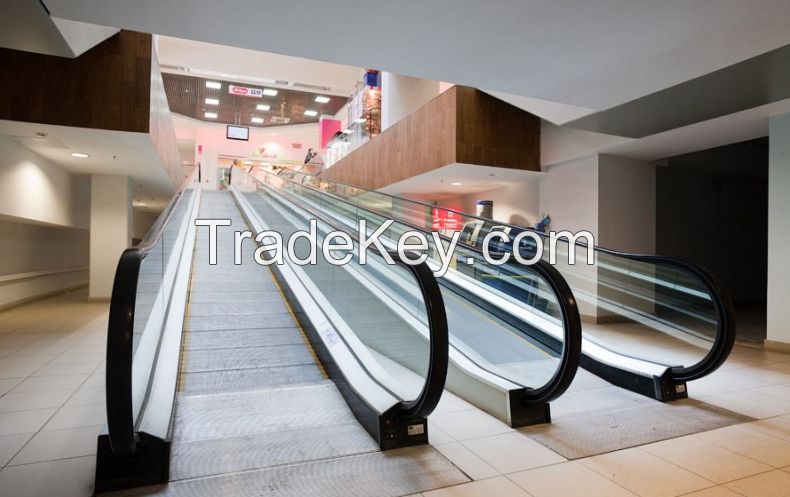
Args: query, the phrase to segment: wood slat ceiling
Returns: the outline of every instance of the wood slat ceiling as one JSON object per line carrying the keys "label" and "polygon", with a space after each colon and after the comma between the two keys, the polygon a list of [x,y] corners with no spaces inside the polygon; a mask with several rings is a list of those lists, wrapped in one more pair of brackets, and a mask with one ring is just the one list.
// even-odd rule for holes
{"label": "wood slat ceiling", "polygon": [[[218,81],[223,85],[221,89],[206,88],[206,78],[178,74],[164,73],[163,78],[169,105],[172,112],[203,121],[257,127],[266,127],[284,125],[280,122],[272,122],[272,117],[285,117],[291,119],[287,124],[297,124],[316,123],[322,114],[335,115],[349,98],[324,94],[331,100],[327,103],[323,104],[315,102],[316,93],[277,88],[278,94],[274,96],[263,95],[262,99],[229,94],[229,85],[233,84],[252,88],[266,89],[262,86],[211,79],[207,81]],[[209,105],[204,102],[208,98],[219,99],[219,105]],[[264,111],[255,109],[258,104],[270,105],[270,110]],[[317,115],[313,117],[303,114],[307,109],[318,111]],[[205,118],[206,111],[218,114],[216,119]],[[250,120],[255,116],[263,119],[264,123],[254,123]]]}

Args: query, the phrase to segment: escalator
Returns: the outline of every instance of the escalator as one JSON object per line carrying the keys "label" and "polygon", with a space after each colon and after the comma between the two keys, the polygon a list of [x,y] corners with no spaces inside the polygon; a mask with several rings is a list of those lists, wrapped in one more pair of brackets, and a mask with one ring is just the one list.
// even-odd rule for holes
{"label": "escalator", "polygon": [[[451,332],[447,385],[448,390],[515,427],[544,423],[551,421],[550,403],[564,392],[573,380],[580,357],[581,345],[581,324],[573,296],[559,273],[546,262],[522,270],[530,276],[527,283],[539,298],[540,303],[519,304],[518,311],[527,320],[525,326],[536,328],[529,335],[476,303],[447,287],[441,289]],[[405,357],[396,351],[420,350],[426,335],[426,323],[419,306],[414,305],[415,291],[381,261],[373,260],[346,270],[333,269],[323,258],[317,257],[316,264],[303,267],[306,272],[334,274],[325,292],[336,296],[326,304],[342,316],[346,296],[353,299],[358,292],[393,296],[388,309],[375,309],[376,325],[359,329],[355,334],[371,351],[386,356],[420,376],[425,374],[418,366],[426,362],[416,357]],[[351,233],[358,231],[341,201],[271,173],[259,179],[240,173],[235,175],[232,189],[266,222],[263,228],[278,231],[285,240],[297,230],[306,229],[311,221],[317,221],[318,238],[322,239],[329,231],[339,229]],[[370,236],[381,224],[380,220],[371,218],[365,236]],[[479,285],[476,281],[455,278],[457,285]],[[343,318],[350,322],[359,318],[358,310]],[[393,236],[386,232],[382,239],[387,243]],[[392,252],[396,247],[390,243],[386,248]],[[398,329],[402,332],[393,336],[391,329]],[[486,265],[480,257],[476,264]]]}
{"label": "escalator", "polygon": [[[735,325],[731,303],[723,287],[706,271],[685,261],[657,256],[623,253],[596,247],[592,250],[594,264],[586,265],[587,246],[580,242],[561,239],[557,242],[557,262],[550,267],[559,271],[572,289],[582,320],[581,366],[614,385],[663,401],[687,398],[687,382],[701,378],[717,369],[726,359],[734,343]],[[495,254],[514,253],[513,243],[502,242],[496,233],[508,234],[511,240],[521,233],[522,237],[515,249],[525,260],[534,256],[538,238],[547,248],[551,242],[546,234],[336,182],[294,171],[285,170],[276,175],[259,170],[257,179],[268,184],[282,182],[293,196],[301,198],[350,227],[362,219],[377,224],[387,219],[396,219],[386,233],[392,244],[406,231],[414,229],[427,233],[442,229],[441,243],[446,244],[454,232],[459,232],[459,244],[450,270],[439,280],[447,306],[452,344],[467,343],[477,352],[490,345],[478,326],[457,318],[457,307],[474,307],[496,319],[488,327],[507,326],[546,350],[557,350],[557,324],[562,313],[536,275],[546,260],[527,266],[515,262],[513,257],[502,265],[478,264],[484,251]],[[518,364],[498,364],[499,372],[504,376],[513,375]],[[433,268],[439,265],[435,243],[430,246]],[[453,220],[453,228],[437,226],[436,218]],[[568,254],[575,254],[576,264],[569,264]]]}
{"label": "escalator", "polygon": [[[400,265],[382,267],[404,284],[413,316],[419,314],[426,325],[422,339],[416,342],[382,298],[362,289],[346,291],[333,307],[325,304],[335,282],[345,282],[343,273],[355,268],[314,267],[307,270],[292,264],[265,266],[254,262],[251,252],[266,259],[268,253],[248,239],[243,260],[235,261],[233,231],[262,230],[262,213],[270,223],[280,223],[277,213],[251,209],[237,193],[203,191],[191,182],[176,196],[140,245],[124,252],[115,275],[108,332],[107,387],[108,430],[98,438],[96,492],[120,491],[117,495],[211,495],[248,494],[272,486],[295,495],[403,495],[466,482],[468,478],[428,445],[427,417],[439,401],[447,373],[447,326],[440,290],[428,267]],[[391,353],[383,354],[366,345],[357,334],[374,325],[387,330]],[[210,250],[212,227],[199,220],[229,220],[230,226],[217,226],[216,254]],[[373,248],[366,253],[372,259],[384,257]],[[165,483],[138,489],[126,488]]]}

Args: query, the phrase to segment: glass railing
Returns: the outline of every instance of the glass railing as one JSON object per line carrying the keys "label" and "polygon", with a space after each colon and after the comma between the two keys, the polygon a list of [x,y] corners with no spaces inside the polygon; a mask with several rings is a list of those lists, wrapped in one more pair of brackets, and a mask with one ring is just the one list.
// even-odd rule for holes
{"label": "glass railing", "polygon": [[[521,386],[531,402],[546,402],[561,394],[573,378],[581,347],[580,325],[572,295],[562,279],[548,264],[516,268],[488,264],[479,251],[469,246],[459,246],[452,255],[444,284],[452,284],[457,292],[442,288],[450,326],[451,344],[479,367],[488,372]],[[299,221],[306,224],[308,217],[323,219],[350,232],[357,232],[360,220],[366,222],[366,237],[370,235],[384,223],[386,216],[292,179],[290,171],[279,175],[261,172],[255,181],[251,180],[241,187],[248,191],[256,190],[258,196],[269,196],[273,190],[289,200],[280,202],[280,209],[287,211],[290,204],[299,204],[310,214]],[[352,269],[369,287],[399,303],[405,330],[414,335],[424,335],[424,320],[407,297],[414,298],[416,290],[378,259]],[[427,263],[434,271],[447,264],[448,243],[447,239],[428,237]],[[378,236],[392,251],[401,235],[415,227],[395,220]],[[510,306],[512,312],[520,317],[519,323],[504,323],[490,312],[494,305]],[[480,286],[487,287],[491,303],[476,302],[475,294]],[[539,330],[525,334],[523,328]],[[375,348],[380,354],[386,348]],[[361,335],[376,331],[369,329]]]}
{"label": "glass railing", "polygon": [[[414,408],[410,416],[421,417],[427,416],[439,400],[446,376],[447,354],[447,325],[438,285],[427,267],[409,266],[400,262],[397,254],[383,253],[373,248],[364,251],[365,264],[360,263],[359,241],[350,235],[350,246],[332,251],[331,259],[345,263],[330,263],[319,249],[311,254],[312,241],[297,237],[292,250],[294,258],[282,261],[291,267],[332,325],[332,331],[323,338],[329,343],[342,341],[374,381],[409,409]],[[278,195],[285,184],[272,184],[270,189],[250,176],[234,176],[233,185],[242,191],[248,203],[269,230],[276,231],[286,242],[296,231],[309,231],[311,221],[315,222],[316,244],[322,248],[326,234],[344,228],[284,201]],[[264,246],[274,241],[273,237],[264,237],[260,241]],[[395,265],[386,264],[386,257],[394,258]],[[335,244],[343,241],[335,239]]]}
{"label": "glass railing", "polygon": [[148,392],[167,315],[170,298],[175,284],[181,249],[188,226],[189,211],[193,204],[194,189],[189,187],[176,194],[142,241],[122,254],[116,271],[111,301],[108,329],[106,388],[110,441],[114,455],[131,454],[135,452],[136,442],[134,432]]}
{"label": "glass railing", "polygon": [[[715,370],[727,357],[734,341],[735,327],[730,300],[722,286],[703,269],[681,260],[649,255],[625,253],[594,247],[592,265],[585,264],[588,246],[580,241],[570,244],[566,238],[557,242],[555,267],[568,282],[577,300],[584,324],[584,337],[589,343],[585,350],[592,354],[599,348],[622,356],[622,368],[658,371],[662,367],[671,369],[672,382],[680,383],[701,377]],[[356,187],[293,171],[285,171],[279,178],[304,186],[311,191],[300,193],[318,202],[323,195],[344,201],[346,215],[361,218],[375,215],[398,220],[401,225],[426,231],[439,231],[445,240],[459,231],[462,248],[458,250],[454,268],[458,276],[474,279],[508,302],[525,304],[531,313],[539,312],[556,322],[556,303],[546,298],[547,293],[529,268],[511,261],[495,268],[464,264],[466,257],[478,258],[484,247],[492,252],[512,252],[515,247],[496,238],[485,238],[491,232],[505,232],[513,239],[521,232],[535,233],[548,249],[549,235],[533,230]],[[515,249],[527,260],[535,255],[535,241],[526,236]],[[572,265],[568,261],[569,252],[574,252],[576,263]]]}

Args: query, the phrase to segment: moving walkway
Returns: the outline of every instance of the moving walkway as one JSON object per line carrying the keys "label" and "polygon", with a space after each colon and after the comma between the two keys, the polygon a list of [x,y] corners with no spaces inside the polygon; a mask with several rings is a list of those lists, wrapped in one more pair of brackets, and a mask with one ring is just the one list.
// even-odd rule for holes
{"label": "moving walkway", "polygon": [[[615,385],[664,401],[687,397],[686,383],[711,373],[725,361],[734,344],[735,326],[731,302],[725,290],[714,277],[698,266],[681,260],[651,255],[631,254],[593,247],[593,264],[585,264],[588,246],[578,241],[559,240],[557,245],[558,261],[554,266],[572,288],[582,320],[581,366]],[[494,254],[517,251],[527,260],[535,254],[537,241],[527,236],[516,248],[486,234],[505,231],[512,238],[528,230],[549,246],[549,235],[523,228],[340,183],[290,170],[283,170],[276,176],[262,171],[257,173],[260,181],[269,184],[281,182],[296,197],[306,199],[338,220],[352,225],[362,219],[372,222],[396,219],[387,235],[394,241],[406,230],[415,229],[426,233],[445,228],[441,242],[446,244],[453,231],[461,231],[454,267],[439,281],[447,304],[452,345],[484,335],[476,325],[454,319],[457,302],[476,307],[533,342],[557,351],[558,324],[563,314],[535,275],[546,261],[541,260],[531,267],[515,263],[512,258],[504,264],[495,266],[478,262],[484,249]],[[503,376],[514,374],[513,364],[499,364]],[[451,229],[437,225],[436,219],[453,220]],[[575,254],[576,264],[569,264],[568,254]],[[429,263],[439,264],[433,256]]]}
{"label": "moving walkway", "polygon": [[[386,311],[385,299],[361,288],[334,298],[333,287],[344,272],[358,270],[353,262],[346,268],[304,268],[291,264],[264,266],[255,263],[249,253],[257,247],[247,239],[247,256],[237,265],[233,252],[233,231],[263,230],[263,220],[238,192],[209,192],[190,182],[173,199],[142,242],[122,255],[114,281],[108,333],[106,387],[108,427],[98,440],[96,491],[100,492],[169,481],[168,487],[151,487],[144,495],[221,495],[242,488],[260,488],[272,482],[301,489],[302,494],[329,494],[338,481],[366,467],[366,475],[344,482],[344,492],[374,494],[382,487],[401,495],[459,483],[467,478],[426,444],[428,439],[427,417],[437,405],[445,383],[448,345],[447,325],[440,288],[427,265],[384,265],[378,269],[398,280],[409,297],[410,315],[420,315],[425,330],[419,341],[398,340],[400,335],[414,335],[397,313]],[[392,346],[408,342],[410,350],[392,349],[388,356],[370,347],[357,335],[374,325],[386,330]],[[196,226],[196,219],[230,219],[231,227],[218,227],[216,263],[210,260],[210,226]],[[397,456],[386,456],[380,451],[403,447]],[[373,260],[384,256],[373,247],[366,254]]]}

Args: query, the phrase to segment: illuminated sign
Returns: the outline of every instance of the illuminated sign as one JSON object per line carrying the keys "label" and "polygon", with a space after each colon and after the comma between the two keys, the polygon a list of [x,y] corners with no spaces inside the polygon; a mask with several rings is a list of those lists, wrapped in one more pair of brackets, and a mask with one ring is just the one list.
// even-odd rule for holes
{"label": "illuminated sign", "polygon": [[229,85],[229,94],[247,97],[259,98],[263,98],[263,90],[256,88],[247,87],[234,85]]}

